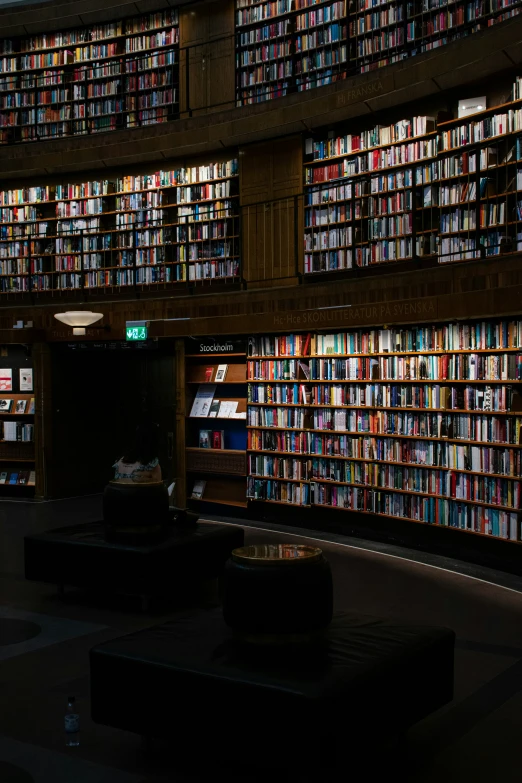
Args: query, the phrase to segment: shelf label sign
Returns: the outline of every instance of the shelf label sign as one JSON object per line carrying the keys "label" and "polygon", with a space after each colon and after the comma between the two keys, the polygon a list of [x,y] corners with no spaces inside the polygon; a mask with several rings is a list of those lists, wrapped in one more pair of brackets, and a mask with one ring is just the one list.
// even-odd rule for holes
{"label": "shelf label sign", "polygon": [[146,325],[131,325],[133,326],[126,325],[126,341],[143,341],[147,339],[148,335],[148,329]]}

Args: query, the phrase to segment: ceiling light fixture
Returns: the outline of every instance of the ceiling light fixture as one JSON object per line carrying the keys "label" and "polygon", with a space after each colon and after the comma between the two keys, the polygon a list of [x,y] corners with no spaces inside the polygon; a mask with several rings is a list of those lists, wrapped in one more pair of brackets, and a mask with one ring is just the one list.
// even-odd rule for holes
{"label": "ceiling light fixture", "polygon": [[73,335],[81,336],[86,334],[86,328],[103,318],[103,314],[90,311],[70,311],[63,313],[55,314],[54,317],[61,322],[73,328]]}

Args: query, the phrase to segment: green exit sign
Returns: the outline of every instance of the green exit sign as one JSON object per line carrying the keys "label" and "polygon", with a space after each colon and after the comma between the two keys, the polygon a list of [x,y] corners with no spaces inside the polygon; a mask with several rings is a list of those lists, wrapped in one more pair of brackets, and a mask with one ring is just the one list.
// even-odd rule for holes
{"label": "green exit sign", "polygon": [[147,326],[126,326],[126,341],[139,341],[146,340],[148,335],[148,330]]}

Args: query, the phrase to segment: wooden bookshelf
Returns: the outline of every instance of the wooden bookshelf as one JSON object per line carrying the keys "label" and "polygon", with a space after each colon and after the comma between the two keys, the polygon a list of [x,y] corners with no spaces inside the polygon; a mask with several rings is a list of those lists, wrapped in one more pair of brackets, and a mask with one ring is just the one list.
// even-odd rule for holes
{"label": "wooden bookshelf", "polygon": [[[24,142],[94,133],[166,122],[179,115],[179,26],[177,9],[168,10],[102,24],[85,26],[73,30],[0,41],[0,143]],[[9,104],[1,99],[8,91],[11,97]]]}
{"label": "wooden bookshelf", "polygon": [[[35,491],[37,459],[35,451],[36,418],[33,363],[22,346],[14,345],[6,347],[7,352],[2,361],[2,367],[11,369],[11,390],[0,391],[0,472],[0,495],[32,497]],[[19,391],[21,380],[20,374],[23,369],[33,369],[33,392]],[[7,400],[9,405],[9,411],[4,407]]]}
{"label": "wooden bookshelf", "polygon": [[345,78],[348,59],[347,20],[347,0],[309,0],[305,1],[285,0],[277,5],[270,0],[261,3],[253,0],[236,0],[236,97],[238,105],[247,105],[328,84]]}
{"label": "wooden bookshelf", "polygon": [[[460,340],[461,347],[422,352],[429,357],[483,355],[489,351],[496,376],[501,366],[510,368],[505,378],[493,377],[490,381],[459,378],[468,388],[460,392],[449,379],[442,382],[453,399],[486,399],[486,410],[469,410],[465,407],[429,409],[423,407],[347,405],[314,402],[314,386],[318,394],[321,382],[348,391],[354,384],[362,388],[394,387],[413,382],[399,377],[327,381],[308,379],[305,374],[297,380],[249,380],[247,469],[249,497],[259,501],[317,507],[330,507],[454,527],[515,541],[522,541],[522,411],[505,409],[513,403],[519,406],[520,363],[522,359],[522,320],[412,326],[404,329],[364,329],[332,335],[255,337],[249,339],[248,376],[260,357],[272,367],[298,359],[287,352],[298,349],[305,338],[312,351],[299,359],[309,368],[315,359],[339,360],[342,356],[320,351],[323,341],[348,340],[350,345],[366,345],[367,351],[342,352],[343,360],[366,356],[376,361],[391,354],[379,348],[382,341],[396,345],[400,335],[405,341],[420,340],[419,350],[437,333]],[[286,394],[289,402],[257,401],[258,388],[264,394],[269,382],[272,395]],[[439,392],[441,383],[429,374],[417,386]],[[343,407],[346,424],[364,417],[357,429],[334,423],[334,418]],[[291,403],[304,390],[311,402]],[[407,349],[392,354],[406,359],[414,354]],[[441,426],[453,428],[442,435],[437,434]],[[463,427],[472,427],[473,436],[467,435]],[[472,340],[476,350],[464,347]],[[276,356],[283,348],[285,356]]]}
{"label": "wooden bookshelf", "polygon": [[[246,383],[246,351],[242,349],[245,341],[240,340],[238,349],[236,340],[231,342],[233,350],[225,353],[217,352],[185,353],[186,408],[185,425],[185,460],[187,484],[186,495],[189,501],[197,504],[208,503],[247,509],[246,483],[246,416],[247,406]],[[191,416],[193,405],[199,391],[210,387],[214,389],[213,401],[220,401],[215,416]],[[213,435],[215,431],[222,433],[222,448],[201,448],[201,431],[211,431],[210,445],[213,446]],[[245,413],[245,418],[237,418],[219,415],[222,403],[235,403],[235,413]],[[197,481],[206,481],[202,499],[192,498],[193,489]],[[225,381],[215,383],[218,365],[227,365]],[[220,344],[229,344],[228,339],[219,338]],[[187,348],[195,347],[188,342]]]}
{"label": "wooden bookshelf", "polygon": [[112,179],[0,191],[0,293],[32,293],[99,288],[116,290],[136,287],[194,285],[203,280],[238,280],[240,264],[239,214],[237,200],[238,176],[237,161],[233,159],[138,175],[122,173]]}
{"label": "wooden bookshelf", "polygon": [[313,148],[305,167],[305,275],[311,275],[350,270],[403,260],[436,258],[440,264],[512,253],[522,249],[522,120],[520,83],[518,77],[512,88],[512,100],[464,118],[443,121],[431,130],[436,118],[416,117],[385,127],[355,130],[352,123],[348,134],[331,138],[332,134],[311,141]]}

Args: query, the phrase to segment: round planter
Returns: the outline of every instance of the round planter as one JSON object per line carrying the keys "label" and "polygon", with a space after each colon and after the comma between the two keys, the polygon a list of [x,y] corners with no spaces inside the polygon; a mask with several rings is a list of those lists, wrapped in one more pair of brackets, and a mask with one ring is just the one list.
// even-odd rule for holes
{"label": "round planter", "polygon": [[168,490],[162,482],[139,483],[122,483],[114,481],[106,485],[103,496],[103,511],[105,536],[108,541],[140,545],[155,542],[163,538],[169,518],[169,507]]}
{"label": "round planter", "polygon": [[249,546],[234,550],[230,559],[226,564],[223,583],[223,609],[225,622],[236,632],[244,636],[251,636],[253,641],[288,641],[304,635],[312,635],[328,626],[332,618],[333,606],[333,591],[331,569],[321,550],[312,546],[278,545]]}

